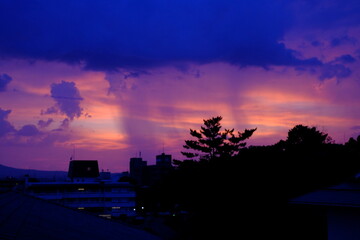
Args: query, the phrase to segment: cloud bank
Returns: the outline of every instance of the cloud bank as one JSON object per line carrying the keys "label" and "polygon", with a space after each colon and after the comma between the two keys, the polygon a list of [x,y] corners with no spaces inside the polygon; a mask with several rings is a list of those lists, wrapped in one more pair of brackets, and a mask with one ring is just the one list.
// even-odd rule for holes
{"label": "cloud bank", "polygon": [[12,124],[8,121],[7,120],[8,116],[11,112],[11,110],[4,110],[0,108],[0,137],[2,137],[9,133],[14,132],[16,131]]}
{"label": "cloud bank", "polygon": [[287,48],[281,41],[286,31],[294,21],[289,12],[292,5],[284,1],[269,1],[265,0],[247,1],[230,0],[226,1],[189,1],[177,0],[169,2],[160,0],[148,1],[144,0],[134,1],[130,0],[120,1],[81,0],[77,1],[66,0],[62,2],[42,0],[34,2],[18,0],[14,1],[1,1],[0,6],[3,10],[0,16],[0,48],[1,56],[7,58],[24,58],[35,60],[61,61],[71,64],[82,64],[86,69],[108,71],[122,68],[135,69],[174,65],[185,62],[198,63],[224,62],[241,66],[258,66],[265,67],[273,65],[292,66],[318,65],[322,63],[317,58],[303,59],[293,50]]}
{"label": "cloud bank", "polygon": [[3,75],[0,75],[0,92],[2,92],[6,91],[7,87],[7,86],[12,80],[12,79],[9,75],[5,74],[1,74]]}

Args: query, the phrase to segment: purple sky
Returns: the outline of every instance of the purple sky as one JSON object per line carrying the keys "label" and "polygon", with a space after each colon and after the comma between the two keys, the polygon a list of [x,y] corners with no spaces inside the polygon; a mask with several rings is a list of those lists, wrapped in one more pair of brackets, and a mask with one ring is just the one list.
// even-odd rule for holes
{"label": "purple sky", "polygon": [[95,0],[31,1],[13,0],[0,2],[0,163],[12,167],[48,170],[67,170],[69,158],[75,152],[75,159],[97,159],[101,168],[116,172],[128,170],[129,158],[140,154],[152,165],[155,161],[155,155],[165,152],[178,159],[183,159],[180,153],[185,139],[190,139],[189,128],[198,129],[204,119],[220,115],[223,119],[223,126],[240,130],[258,127],[247,145],[270,145],[286,138],[288,130],[298,124],[313,126],[327,133],[339,144],[360,134],[360,2],[352,0],[303,0],[193,1]]}

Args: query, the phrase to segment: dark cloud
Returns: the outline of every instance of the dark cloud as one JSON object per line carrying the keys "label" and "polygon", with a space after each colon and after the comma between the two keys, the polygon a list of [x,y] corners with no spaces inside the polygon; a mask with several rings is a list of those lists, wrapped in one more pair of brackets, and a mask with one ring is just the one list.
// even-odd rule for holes
{"label": "dark cloud", "polygon": [[65,118],[61,123],[60,128],[63,129],[67,129],[68,128],[70,124],[70,120],[67,118]]}
{"label": "dark cloud", "polygon": [[356,62],[356,59],[349,54],[345,54],[335,58],[335,59],[327,63],[321,65],[320,68],[320,73],[318,78],[322,81],[328,79],[335,78],[339,81],[342,79],[349,77],[352,75],[352,70],[346,65]]}
{"label": "dark cloud", "polygon": [[131,78],[138,78],[143,75],[151,75],[151,73],[147,71],[141,70],[137,70],[139,71],[132,71],[123,73],[124,77],[124,79]]}
{"label": "dark cloud", "polygon": [[0,108],[0,120],[6,120],[8,116],[11,112],[11,110],[4,110]]}
{"label": "dark cloud", "polygon": [[320,80],[324,80],[334,78],[334,76],[338,80],[349,77],[352,73],[352,72],[349,68],[342,64],[332,64],[328,63],[330,64],[324,64],[321,68],[321,73],[319,77]]}
{"label": "dark cloud", "polygon": [[347,54],[336,58],[335,61],[335,62],[339,62],[345,64],[349,63],[353,63],[356,62],[356,59],[352,56],[348,54]]}
{"label": "dark cloud", "polygon": [[40,134],[40,132],[35,125],[31,124],[27,125],[24,125],[20,130],[19,129],[17,133],[19,136],[23,136],[30,137],[36,136]]}
{"label": "dark cloud", "polygon": [[176,65],[175,68],[183,74],[188,75],[194,76],[195,78],[199,78],[201,77],[201,73],[200,70],[192,68],[190,65],[186,64],[178,64],[180,65]]}
{"label": "dark cloud", "polygon": [[354,130],[360,130],[360,126],[358,125],[354,126],[353,126],[349,129]]}
{"label": "dark cloud", "polygon": [[137,88],[137,84],[131,81],[128,77],[122,76],[118,74],[111,73],[107,73],[105,77],[105,78],[109,83],[109,88],[108,93],[114,93],[120,91],[134,90]]}
{"label": "dark cloud", "polygon": [[332,47],[336,47],[346,44],[350,44],[355,45],[357,41],[355,38],[350,37],[346,35],[341,37],[336,37],[331,40],[330,44]]}
{"label": "dark cloud", "polygon": [[57,128],[52,130],[52,132],[61,132],[65,131],[69,128],[70,124],[70,120],[67,118],[65,118],[62,122],[61,120],[60,126]]}
{"label": "dark cloud", "polygon": [[323,45],[320,41],[316,40],[315,40],[311,42],[311,45],[315,47],[319,47]]}
{"label": "dark cloud", "polygon": [[13,126],[10,122],[7,121],[8,116],[11,112],[11,110],[4,110],[0,108],[0,137],[4,136],[9,133],[14,132],[16,132],[15,128]]}
{"label": "dark cloud", "polygon": [[5,136],[9,133],[14,133],[14,135],[21,136],[25,136],[30,137],[35,136],[40,134],[40,132],[35,125],[30,124],[28,125],[24,125],[20,130],[16,130],[12,124],[8,121],[7,120],[8,117],[11,112],[11,110],[4,110],[0,108],[0,137],[4,137]]}
{"label": "dark cloud", "polygon": [[1,92],[5,91],[7,86],[12,80],[12,79],[9,75],[5,74],[1,74],[3,75],[0,75],[0,92]]}
{"label": "dark cloud", "polygon": [[[287,1],[292,5],[292,12],[295,16],[297,26],[308,28],[316,28],[327,29],[343,27],[357,26],[360,22],[360,1],[356,0],[348,0],[344,1],[338,0],[295,0],[291,1]],[[342,41],[342,37],[337,38],[339,39],[334,38],[334,42],[335,46]]]}
{"label": "dark cloud", "polygon": [[36,59],[65,62],[71,64],[82,64],[86,69],[99,70],[117,70],[121,68],[148,68],[156,66],[171,65],[187,62],[196,63],[225,62],[242,66],[259,66],[280,65],[293,66],[319,64],[318,59],[300,59],[295,52],[280,44],[285,32],[292,26],[291,5],[286,1],[271,1],[265,0],[243,1],[230,0],[224,1],[189,1],[177,0],[171,1],[155,0],[151,1],[143,0],[136,1],[130,0],[118,1],[82,0],[74,1],[70,0],[56,1],[41,0],[33,2],[22,0],[0,1],[0,33],[0,47],[1,57]]}
{"label": "dark cloud", "polygon": [[64,114],[71,120],[82,115],[83,110],[80,106],[80,104],[83,99],[80,95],[80,93],[76,86],[74,82],[63,81],[60,83],[53,83],[51,86],[51,96],[56,102],[56,106],[48,109],[43,114],[54,113],[58,111],[57,110]]}
{"label": "dark cloud", "polygon": [[41,115],[51,114],[55,114],[59,113],[59,111],[57,107],[53,106],[51,107],[50,107],[45,110],[41,110]]}
{"label": "dark cloud", "polygon": [[[16,146],[17,147],[21,146],[32,147],[51,147],[55,144],[59,142],[63,142],[69,140],[71,136],[69,132],[65,131],[69,124],[69,119],[66,118],[61,124],[61,129],[58,129],[46,131],[40,131],[36,125],[32,124],[23,125],[18,131],[7,119],[12,110],[4,110],[0,108],[0,145],[5,146],[12,147]],[[53,121],[50,117],[47,121],[40,120],[38,123],[39,128],[44,128],[49,126]]]}
{"label": "dark cloud", "polygon": [[49,126],[54,120],[51,118],[50,117],[47,121],[41,120],[38,121],[38,126],[41,128],[45,128]]}

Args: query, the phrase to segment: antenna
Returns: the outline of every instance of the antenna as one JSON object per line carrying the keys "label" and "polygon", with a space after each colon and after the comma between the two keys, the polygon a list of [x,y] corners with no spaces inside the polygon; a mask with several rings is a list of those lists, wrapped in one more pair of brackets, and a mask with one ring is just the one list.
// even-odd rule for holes
{"label": "antenna", "polygon": [[75,146],[73,143],[73,150],[72,154],[70,158],[70,160],[75,160]]}

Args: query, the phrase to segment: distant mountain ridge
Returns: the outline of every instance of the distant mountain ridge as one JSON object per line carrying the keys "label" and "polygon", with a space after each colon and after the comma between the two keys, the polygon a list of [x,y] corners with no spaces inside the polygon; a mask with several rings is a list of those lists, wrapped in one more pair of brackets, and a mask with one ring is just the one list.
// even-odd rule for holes
{"label": "distant mountain ridge", "polygon": [[47,171],[31,169],[21,169],[9,167],[4,165],[0,164],[0,178],[5,178],[9,177],[22,178],[26,175],[29,175],[30,177],[39,178],[57,178],[55,179],[61,178],[65,178],[67,175],[67,171]]}

